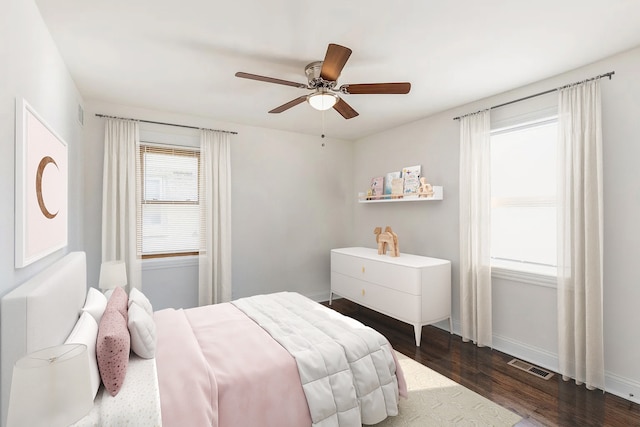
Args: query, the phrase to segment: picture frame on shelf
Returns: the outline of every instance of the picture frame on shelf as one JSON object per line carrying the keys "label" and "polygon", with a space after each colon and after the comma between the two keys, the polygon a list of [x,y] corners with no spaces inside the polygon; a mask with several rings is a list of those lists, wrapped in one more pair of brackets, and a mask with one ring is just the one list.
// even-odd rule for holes
{"label": "picture frame on shelf", "polygon": [[404,183],[404,188],[403,193],[405,197],[417,197],[418,190],[420,186],[420,182],[419,180],[421,172],[421,165],[417,165],[415,166],[410,166],[402,168],[402,176]]}
{"label": "picture frame on shelf", "polygon": [[399,177],[392,180],[392,187],[391,198],[394,199],[399,199],[403,198],[403,193],[404,183],[403,178]]}
{"label": "picture frame on shelf", "polygon": [[370,187],[371,193],[370,198],[376,200],[374,199],[379,199],[383,197],[384,193],[384,178],[383,176],[379,176],[371,179],[371,183]]}
{"label": "picture frame on shelf", "polygon": [[395,172],[390,172],[385,175],[384,184],[384,193],[383,193],[385,196],[394,194],[393,193],[393,180],[396,179],[401,178],[401,171],[393,171]]}

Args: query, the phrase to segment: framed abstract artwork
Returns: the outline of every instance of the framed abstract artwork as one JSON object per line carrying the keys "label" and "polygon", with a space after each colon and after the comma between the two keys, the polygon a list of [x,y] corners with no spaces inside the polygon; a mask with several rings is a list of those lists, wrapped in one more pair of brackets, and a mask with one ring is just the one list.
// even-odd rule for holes
{"label": "framed abstract artwork", "polygon": [[66,142],[56,134],[24,99],[16,100],[15,184],[15,268],[21,268],[67,245],[68,211],[68,151]]}

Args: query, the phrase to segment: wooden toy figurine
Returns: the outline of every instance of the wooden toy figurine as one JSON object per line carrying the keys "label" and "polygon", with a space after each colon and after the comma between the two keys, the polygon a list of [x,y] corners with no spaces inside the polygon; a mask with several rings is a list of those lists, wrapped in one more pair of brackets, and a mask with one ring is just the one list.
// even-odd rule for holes
{"label": "wooden toy figurine", "polygon": [[420,180],[420,186],[418,189],[418,197],[432,197],[434,194],[433,188],[431,184],[427,183],[427,181],[425,177],[421,177]]}
{"label": "wooden toy figurine", "polygon": [[399,257],[399,247],[397,234],[393,232],[390,226],[388,225],[383,233],[381,227],[376,227],[374,230],[374,234],[376,234],[376,240],[378,247],[378,255],[385,255],[388,247],[390,252],[390,256],[395,257]]}

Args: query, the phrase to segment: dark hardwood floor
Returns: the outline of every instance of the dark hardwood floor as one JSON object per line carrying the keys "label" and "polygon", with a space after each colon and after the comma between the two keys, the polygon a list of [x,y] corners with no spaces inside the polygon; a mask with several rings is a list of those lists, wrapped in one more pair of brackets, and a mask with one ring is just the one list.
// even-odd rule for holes
{"label": "dark hardwood floor", "polygon": [[345,299],[333,300],[331,308],[356,319],[382,333],[397,351],[402,353],[510,410],[520,415],[524,419],[516,426],[618,426],[623,427],[640,426],[640,405],[602,391],[589,391],[583,386],[576,386],[573,381],[564,382],[557,373],[549,380],[541,379],[507,364],[514,357],[488,348],[479,348],[472,344],[462,342],[461,337],[432,326],[423,327],[420,347],[415,346],[413,327],[409,325],[360,306]]}

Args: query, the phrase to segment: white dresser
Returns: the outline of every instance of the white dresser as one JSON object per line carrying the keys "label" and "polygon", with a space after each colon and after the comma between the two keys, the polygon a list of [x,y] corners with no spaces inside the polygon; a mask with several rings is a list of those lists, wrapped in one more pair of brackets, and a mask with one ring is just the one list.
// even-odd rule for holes
{"label": "white dresser", "polygon": [[422,326],[434,323],[448,318],[450,331],[452,332],[451,307],[451,262],[446,260],[401,253],[399,257],[392,257],[378,254],[376,249],[356,247],[331,250],[331,290],[328,304],[331,304],[334,293],[359,304],[414,326],[416,346],[420,345]]}

